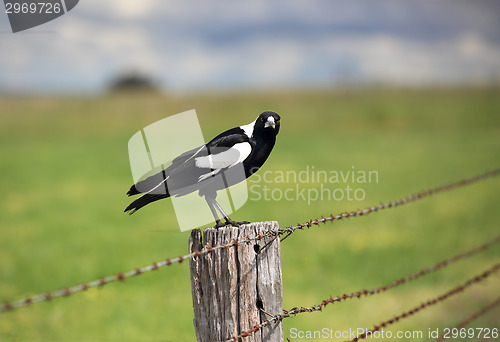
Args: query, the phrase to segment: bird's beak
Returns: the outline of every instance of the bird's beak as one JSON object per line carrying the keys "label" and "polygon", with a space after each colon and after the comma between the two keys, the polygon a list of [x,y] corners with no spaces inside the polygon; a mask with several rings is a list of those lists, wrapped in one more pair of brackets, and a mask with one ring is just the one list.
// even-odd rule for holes
{"label": "bird's beak", "polygon": [[264,126],[264,128],[273,127],[271,128],[275,129],[275,122],[274,117],[270,116],[269,116]]}

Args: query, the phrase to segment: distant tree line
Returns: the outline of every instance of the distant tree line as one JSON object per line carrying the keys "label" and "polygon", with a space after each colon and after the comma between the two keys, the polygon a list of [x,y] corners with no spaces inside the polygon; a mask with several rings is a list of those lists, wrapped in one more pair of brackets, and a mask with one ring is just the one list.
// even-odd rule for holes
{"label": "distant tree line", "polygon": [[109,87],[109,91],[114,93],[119,92],[155,92],[159,91],[158,86],[154,80],[145,74],[141,74],[136,72],[131,72],[118,75],[115,79],[111,81]]}

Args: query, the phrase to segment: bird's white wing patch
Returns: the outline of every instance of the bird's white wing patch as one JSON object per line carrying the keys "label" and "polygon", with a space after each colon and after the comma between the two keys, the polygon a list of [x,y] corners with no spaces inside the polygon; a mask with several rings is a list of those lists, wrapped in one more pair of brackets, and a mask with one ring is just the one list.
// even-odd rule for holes
{"label": "bird's white wing patch", "polygon": [[200,168],[208,168],[216,170],[231,167],[237,164],[242,162],[250,155],[251,151],[251,146],[247,141],[242,143],[238,143],[226,151],[215,154],[211,154],[207,156],[195,158],[195,165]]}

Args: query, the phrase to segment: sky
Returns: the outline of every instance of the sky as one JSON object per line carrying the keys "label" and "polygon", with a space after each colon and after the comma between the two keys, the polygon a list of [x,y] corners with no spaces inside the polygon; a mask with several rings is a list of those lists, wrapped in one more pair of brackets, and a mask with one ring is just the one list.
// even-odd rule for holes
{"label": "sky", "polygon": [[416,86],[431,85],[500,83],[500,0],[367,0],[363,1],[339,0],[210,1],[204,2],[189,0],[81,0],[74,9],[53,21],[29,30],[12,34],[6,13],[0,12],[0,92],[94,93],[103,91],[117,75],[133,72],[149,76],[165,90],[181,92],[215,90],[326,87],[380,83]]}

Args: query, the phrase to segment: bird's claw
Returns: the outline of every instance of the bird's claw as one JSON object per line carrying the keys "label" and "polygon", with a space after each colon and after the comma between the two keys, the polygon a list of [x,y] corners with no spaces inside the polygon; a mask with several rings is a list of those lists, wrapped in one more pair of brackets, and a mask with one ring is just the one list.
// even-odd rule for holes
{"label": "bird's claw", "polygon": [[221,228],[227,226],[240,227],[238,226],[251,223],[248,221],[241,221],[241,222],[230,220],[232,219],[227,219],[226,222],[216,221],[214,228]]}
{"label": "bird's claw", "polygon": [[227,225],[227,221],[226,223],[224,223],[219,220],[217,220],[215,225],[214,228],[218,228],[216,229],[223,227]]}
{"label": "bird's claw", "polygon": [[235,221],[228,219],[230,220],[227,220],[225,224],[229,226],[238,227],[245,224],[247,224],[251,223],[247,221],[243,221],[239,222]]}

